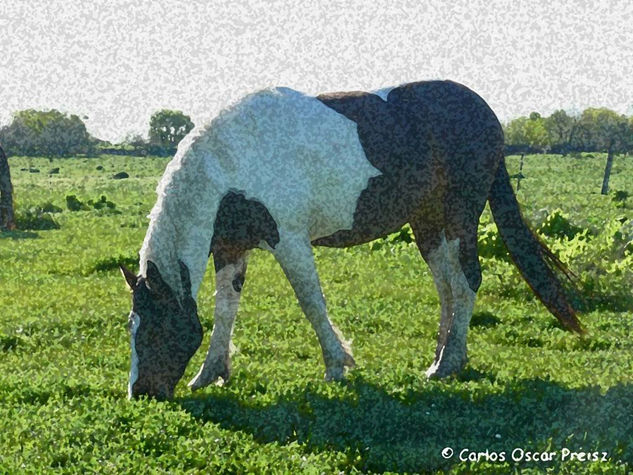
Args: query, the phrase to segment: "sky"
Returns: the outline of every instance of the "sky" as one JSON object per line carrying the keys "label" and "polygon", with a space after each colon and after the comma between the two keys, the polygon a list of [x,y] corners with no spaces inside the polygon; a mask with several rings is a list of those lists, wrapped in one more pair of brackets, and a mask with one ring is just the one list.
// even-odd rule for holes
{"label": "sky", "polygon": [[456,1],[389,0],[357,1],[284,0],[266,1],[121,0],[77,1],[0,0],[0,125],[9,123],[13,112],[27,108],[59,110],[84,117],[89,133],[106,140],[119,141],[130,134],[147,134],[150,115],[161,108],[183,110],[197,125],[209,121],[220,109],[245,94],[269,86],[286,86],[309,93],[373,89],[426,79],[449,79],[465,84],[484,98],[503,122],[536,110],[545,116],[560,108],[577,113],[588,107],[607,107],[627,115],[633,115],[633,1],[516,1],[484,0]]}

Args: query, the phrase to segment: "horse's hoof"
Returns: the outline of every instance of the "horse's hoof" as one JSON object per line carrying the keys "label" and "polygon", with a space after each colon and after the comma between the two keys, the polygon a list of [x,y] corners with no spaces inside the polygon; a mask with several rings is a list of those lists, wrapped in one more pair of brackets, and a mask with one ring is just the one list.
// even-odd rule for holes
{"label": "horse's hoof", "polygon": [[349,352],[345,352],[342,359],[342,363],[333,364],[326,368],[325,381],[342,381],[345,377],[346,369],[350,369],[355,367],[356,363],[353,357]]}
{"label": "horse's hoof", "polygon": [[206,381],[205,381],[201,374],[199,373],[188,383],[188,387],[193,391],[194,391],[201,388],[206,386],[207,385],[211,383]]}
{"label": "horse's hoof", "polygon": [[228,382],[230,375],[230,369],[226,363],[227,362],[217,361],[215,363],[209,364],[203,364],[199,372],[188,384],[192,391],[208,386],[221,380],[223,382],[219,385],[223,385]]}
{"label": "horse's hoof", "polygon": [[467,360],[463,359],[457,363],[448,361],[445,359],[438,361],[434,361],[432,365],[426,370],[426,375],[427,379],[434,379],[434,380],[446,378],[453,375],[460,373],[465,366]]}
{"label": "horse's hoof", "polygon": [[450,376],[457,373],[458,371],[444,368],[440,365],[433,363],[426,371],[426,375],[427,379],[432,380],[442,379]]}
{"label": "horse's hoof", "polygon": [[340,381],[344,380],[345,372],[345,367],[341,366],[341,367],[326,368],[325,379],[326,382],[336,381]]}
{"label": "horse's hoof", "polygon": [[355,361],[352,355],[348,353],[345,353],[343,365],[348,368],[350,369],[355,367],[356,365]]}

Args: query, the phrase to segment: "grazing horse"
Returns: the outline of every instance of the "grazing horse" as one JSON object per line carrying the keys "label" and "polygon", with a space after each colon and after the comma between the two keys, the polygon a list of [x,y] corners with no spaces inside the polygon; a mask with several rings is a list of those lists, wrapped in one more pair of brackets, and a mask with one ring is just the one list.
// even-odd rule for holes
{"label": "grazing horse", "polygon": [[194,390],[230,375],[230,340],[247,268],[247,255],[252,248],[269,250],[280,264],[316,334],[322,350],[328,380],[341,380],[345,368],[355,365],[350,347],[328,317],[311,246],[348,247],[383,237],[410,223],[420,253],[431,269],[442,307],[435,357],[426,374],[433,379],[460,372],[466,362],[466,336],[481,275],[477,251],[477,224],[487,201],[509,253],[534,292],[565,327],[581,332],[581,327],[554,271],[563,264],[527,229],[509,181],[503,154],[504,139],[499,121],[484,100],[464,86],[447,80],[411,83],[370,93],[358,92],[324,94],[314,97],[286,88],[266,89],[247,96],[224,110],[205,127],[195,129],[183,139],[157,188],[158,199],[150,215],[150,224],[140,254],[140,276],[121,268],[134,297],[129,319],[132,357],[128,394],[170,398],[189,361],[202,341],[202,329],[197,315],[196,298],[211,253],[217,277],[214,324],[206,360],[190,385]]}

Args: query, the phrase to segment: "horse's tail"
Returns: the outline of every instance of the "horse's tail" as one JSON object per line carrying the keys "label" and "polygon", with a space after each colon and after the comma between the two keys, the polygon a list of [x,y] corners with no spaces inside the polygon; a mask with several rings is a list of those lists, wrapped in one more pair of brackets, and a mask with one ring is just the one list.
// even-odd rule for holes
{"label": "horse's tail", "polygon": [[518,202],[512,188],[504,159],[502,158],[489,194],[489,203],[501,237],[507,248],[512,259],[528,284],[540,300],[559,321],[565,327],[580,333],[584,332],[576,315],[576,311],[566,297],[564,286],[555,274],[556,270],[561,271],[566,277],[570,278],[570,274],[564,265],[552,252],[527,226],[521,215]]}

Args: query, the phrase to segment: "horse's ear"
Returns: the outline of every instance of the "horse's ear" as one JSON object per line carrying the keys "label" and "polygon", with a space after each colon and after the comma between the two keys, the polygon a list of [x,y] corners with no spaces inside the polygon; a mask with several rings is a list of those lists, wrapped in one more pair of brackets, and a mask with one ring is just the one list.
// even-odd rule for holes
{"label": "horse's ear", "polygon": [[186,296],[191,296],[191,285],[190,274],[188,269],[186,265],[179,259],[180,273],[182,286]]}
{"label": "horse's ear", "polygon": [[146,280],[149,285],[150,289],[156,292],[162,293],[170,288],[165,282],[162,277],[157,267],[153,262],[148,260],[147,262],[146,275]]}
{"label": "horse's ear", "polygon": [[196,349],[200,344],[203,332],[198,316],[196,302],[191,293],[191,283],[189,270],[185,264],[180,259],[179,261],[181,281],[184,294],[182,301],[182,307],[187,313],[189,315],[194,326],[194,332],[200,339],[197,344]]}
{"label": "horse's ear", "polygon": [[121,264],[119,267],[129,289],[133,290],[136,285],[138,281],[138,278],[135,273],[134,273]]}

